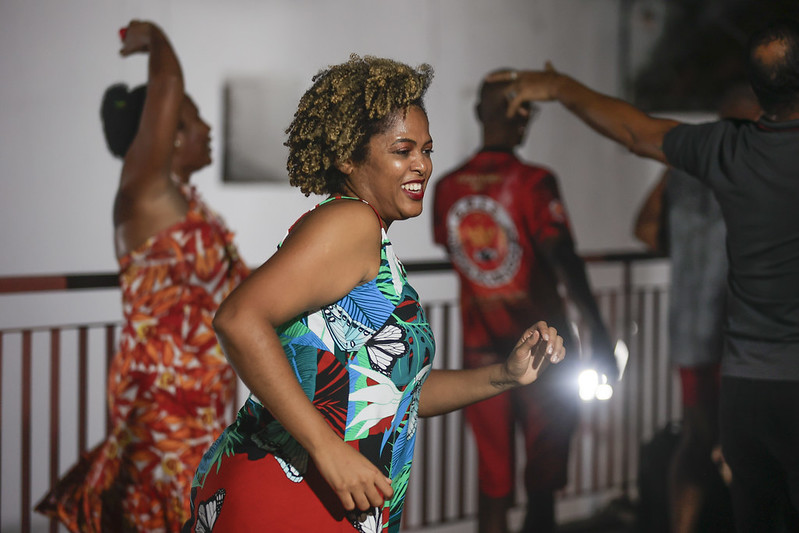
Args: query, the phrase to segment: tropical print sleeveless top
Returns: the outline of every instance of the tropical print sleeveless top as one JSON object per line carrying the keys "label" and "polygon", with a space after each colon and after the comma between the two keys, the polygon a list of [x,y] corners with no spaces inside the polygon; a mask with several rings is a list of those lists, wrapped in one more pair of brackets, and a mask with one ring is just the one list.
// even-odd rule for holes
{"label": "tropical print sleeveless top", "polygon": [[[416,435],[418,406],[421,387],[432,367],[435,345],[433,334],[416,292],[408,282],[404,268],[396,256],[383,227],[379,273],[372,281],[354,288],[343,298],[314,312],[308,313],[278,328],[284,351],[305,393],[340,437],[372,461],[392,482],[394,497],[381,509],[375,509],[365,522],[352,521],[353,527],[359,531],[398,531],[410,473]],[[246,453],[251,459],[270,454],[276,458],[288,479],[300,483],[308,465],[308,454],[271,415],[254,396],[250,395],[237,418],[206,454],[196,474],[194,486],[202,486],[209,471],[224,469],[226,460],[232,455]],[[215,503],[224,514],[223,499]],[[338,199],[332,198],[318,205]]]}

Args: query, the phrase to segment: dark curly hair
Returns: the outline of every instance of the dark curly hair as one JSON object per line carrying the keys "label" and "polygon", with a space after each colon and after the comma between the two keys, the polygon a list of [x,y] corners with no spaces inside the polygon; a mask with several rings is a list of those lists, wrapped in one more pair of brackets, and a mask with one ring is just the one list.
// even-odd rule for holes
{"label": "dark curly hair", "polygon": [[396,112],[415,105],[424,110],[423,97],[433,78],[433,68],[426,63],[414,68],[394,60],[353,54],[347,62],[324,69],[313,77],[313,85],[301,98],[292,122],[286,131],[288,138],[284,144],[289,148],[287,168],[291,185],[299,187],[304,194],[333,194],[341,192],[345,177],[336,166],[336,162],[350,159],[356,163],[366,159],[368,143],[372,136],[387,129]]}
{"label": "dark curly hair", "polygon": [[112,154],[117,157],[124,158],[137,132],[146,96],[146,85],[141,85],[129,91],[127,85],[119,83],[107,88],[103,96],[101,107],[101,116],[106,143]]}

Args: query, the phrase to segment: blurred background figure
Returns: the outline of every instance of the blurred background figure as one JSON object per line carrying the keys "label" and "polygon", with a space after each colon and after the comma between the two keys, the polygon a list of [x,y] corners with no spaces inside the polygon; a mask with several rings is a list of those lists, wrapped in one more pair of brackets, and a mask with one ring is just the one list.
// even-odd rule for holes
{"label": "blurred background figure", "polygon": [[[557,101],[596,131],[641,156],[669,164],[696,178],[713,192],[720,205],[727,231],[728,283],[719,406],[720,437],[723,455],[732,473],[731,491],[736,531],[744,532],[799,531],[799,393],[799,212],[796,208],[799,186],[796,174],[799,157],[799,20],[781,16],[749,37],[745,71],[764,113],[757,122],[725,119],[701,124],[685,124],[672,119],[654,117],[619,99],[602,94],[545,64],[544,70],[490,76],[488,80],[509,85],[506,93],[510,99],[509,116],[528,101]],[[670,339],[678,350],[683,339]]]}
{"label": "blurred background figure", "polygon": [[574,356],[545,375],[533,386],[520,388],[466,408],[466,415],[477,441],[479,479],[478,528],[481,533],[508,531],[507,512],[514,504],[515,466],[514,432],[517,422],[523,431],[527,461],[524,481],[527,494],[527,512],[522,532],[547,532],[555,530],[554,492],[566,485],[570,439],[577,420],[579,352],[567,317],[566,302],[557,289],[562,282],[588,328],[590,344],[585,353],[611,381],[616,379],[617,371],[611,343],[589,285],[582,260],[576,255],[569,222],[553,172],[520,161],[513,152],[522,142],[535,108],[524,104],[515,115],[507,117],[506,84],[482,84],[475,113],[482,126],[482,149],[464,164],[442,178],[436,185],[434,201],[434,240],[446,248],[459,277],[465,367],[472,368],[502,360],[531,320],[543,319],[556,327]]}
{"label": "blurred background figure", "polygon": [[209,127],[200,117],[196,106],[185,93],[181,66],[164,32],[153,23],[133,21],[121,32],[123,57],[137,53],[149,53],[147,85],[129,91],[125,85],[114,85],[105,92],[100,113],[109,150],[124,160],[113,210],[115,248],[120,270],[124,320],[119,350],[110,364],[107,393],[111,424],[107,439],[83,457],[37,506],[37,511],[59,518],[71,531],[120,531],[177,532],[189,515],[188,495],[194,470],[205,450],[224,429],[236,379],[216,340],[210,323],[221,300],[249,273],[239,257],[230,232],[219,217],[205,205],[189,182],[192,173],[211,163]]}
{"label": "blurred background figure", "polygon": [[[718,415],[720,364],[723,346],[723,327],[727,285],[726,230],[720,207],[711,190],[693,177],[670,167],[663,175],[643,204],[636,221],[634,234],[652,250],[669,254],[671,264],[671,281],[669,297],[669,333],[672,363],[678,368],[682,387],[683,417],[677,447],[672,456],[668,478],[668,525],[652,512],[646,520],[650,531],[660,530],[681,533],[728,531],[732,528],[728,495],[711,456],[714,447],[718,445]],[[748,82],[741,82],[730,87],[723,95],[719,107],[719,118],[756,121],[763,113]]]}

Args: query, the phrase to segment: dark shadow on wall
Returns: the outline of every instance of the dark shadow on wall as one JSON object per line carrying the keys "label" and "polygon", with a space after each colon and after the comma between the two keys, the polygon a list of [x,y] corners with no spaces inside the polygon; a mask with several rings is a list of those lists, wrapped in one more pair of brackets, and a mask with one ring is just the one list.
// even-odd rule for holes
{"label": "dark shadow on wall", "polygon": [[[771,20],[789,17],[799,19],[799,0],[628,0],[635,9],[631,11],[639,20],[630,22],[633,29],[646,24],[646,17],[661,17],[661,32],[641,65],[632,72],[631,89],[633,103],[648,111],[712,111],[716,109],[719,98],[724,89],[734,83],[745,79],[744,61],[748,36]],[[634,35],[629,44],[634,47],[636,43]]]}

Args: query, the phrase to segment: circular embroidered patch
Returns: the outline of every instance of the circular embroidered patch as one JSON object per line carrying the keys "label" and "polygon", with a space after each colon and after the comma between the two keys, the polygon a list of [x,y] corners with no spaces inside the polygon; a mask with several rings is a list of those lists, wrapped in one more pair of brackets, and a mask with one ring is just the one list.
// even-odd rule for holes
{"label": "circular embroidered patch", "polygon": [[448,244],[454,264],[473,282],[486,287],[497,287],[506,283],[516,275],[521,263],[522,252],[516,228],[510,216],[503,206],[491,197],[478,195],[463,197],[453,205],[447,215]]}

